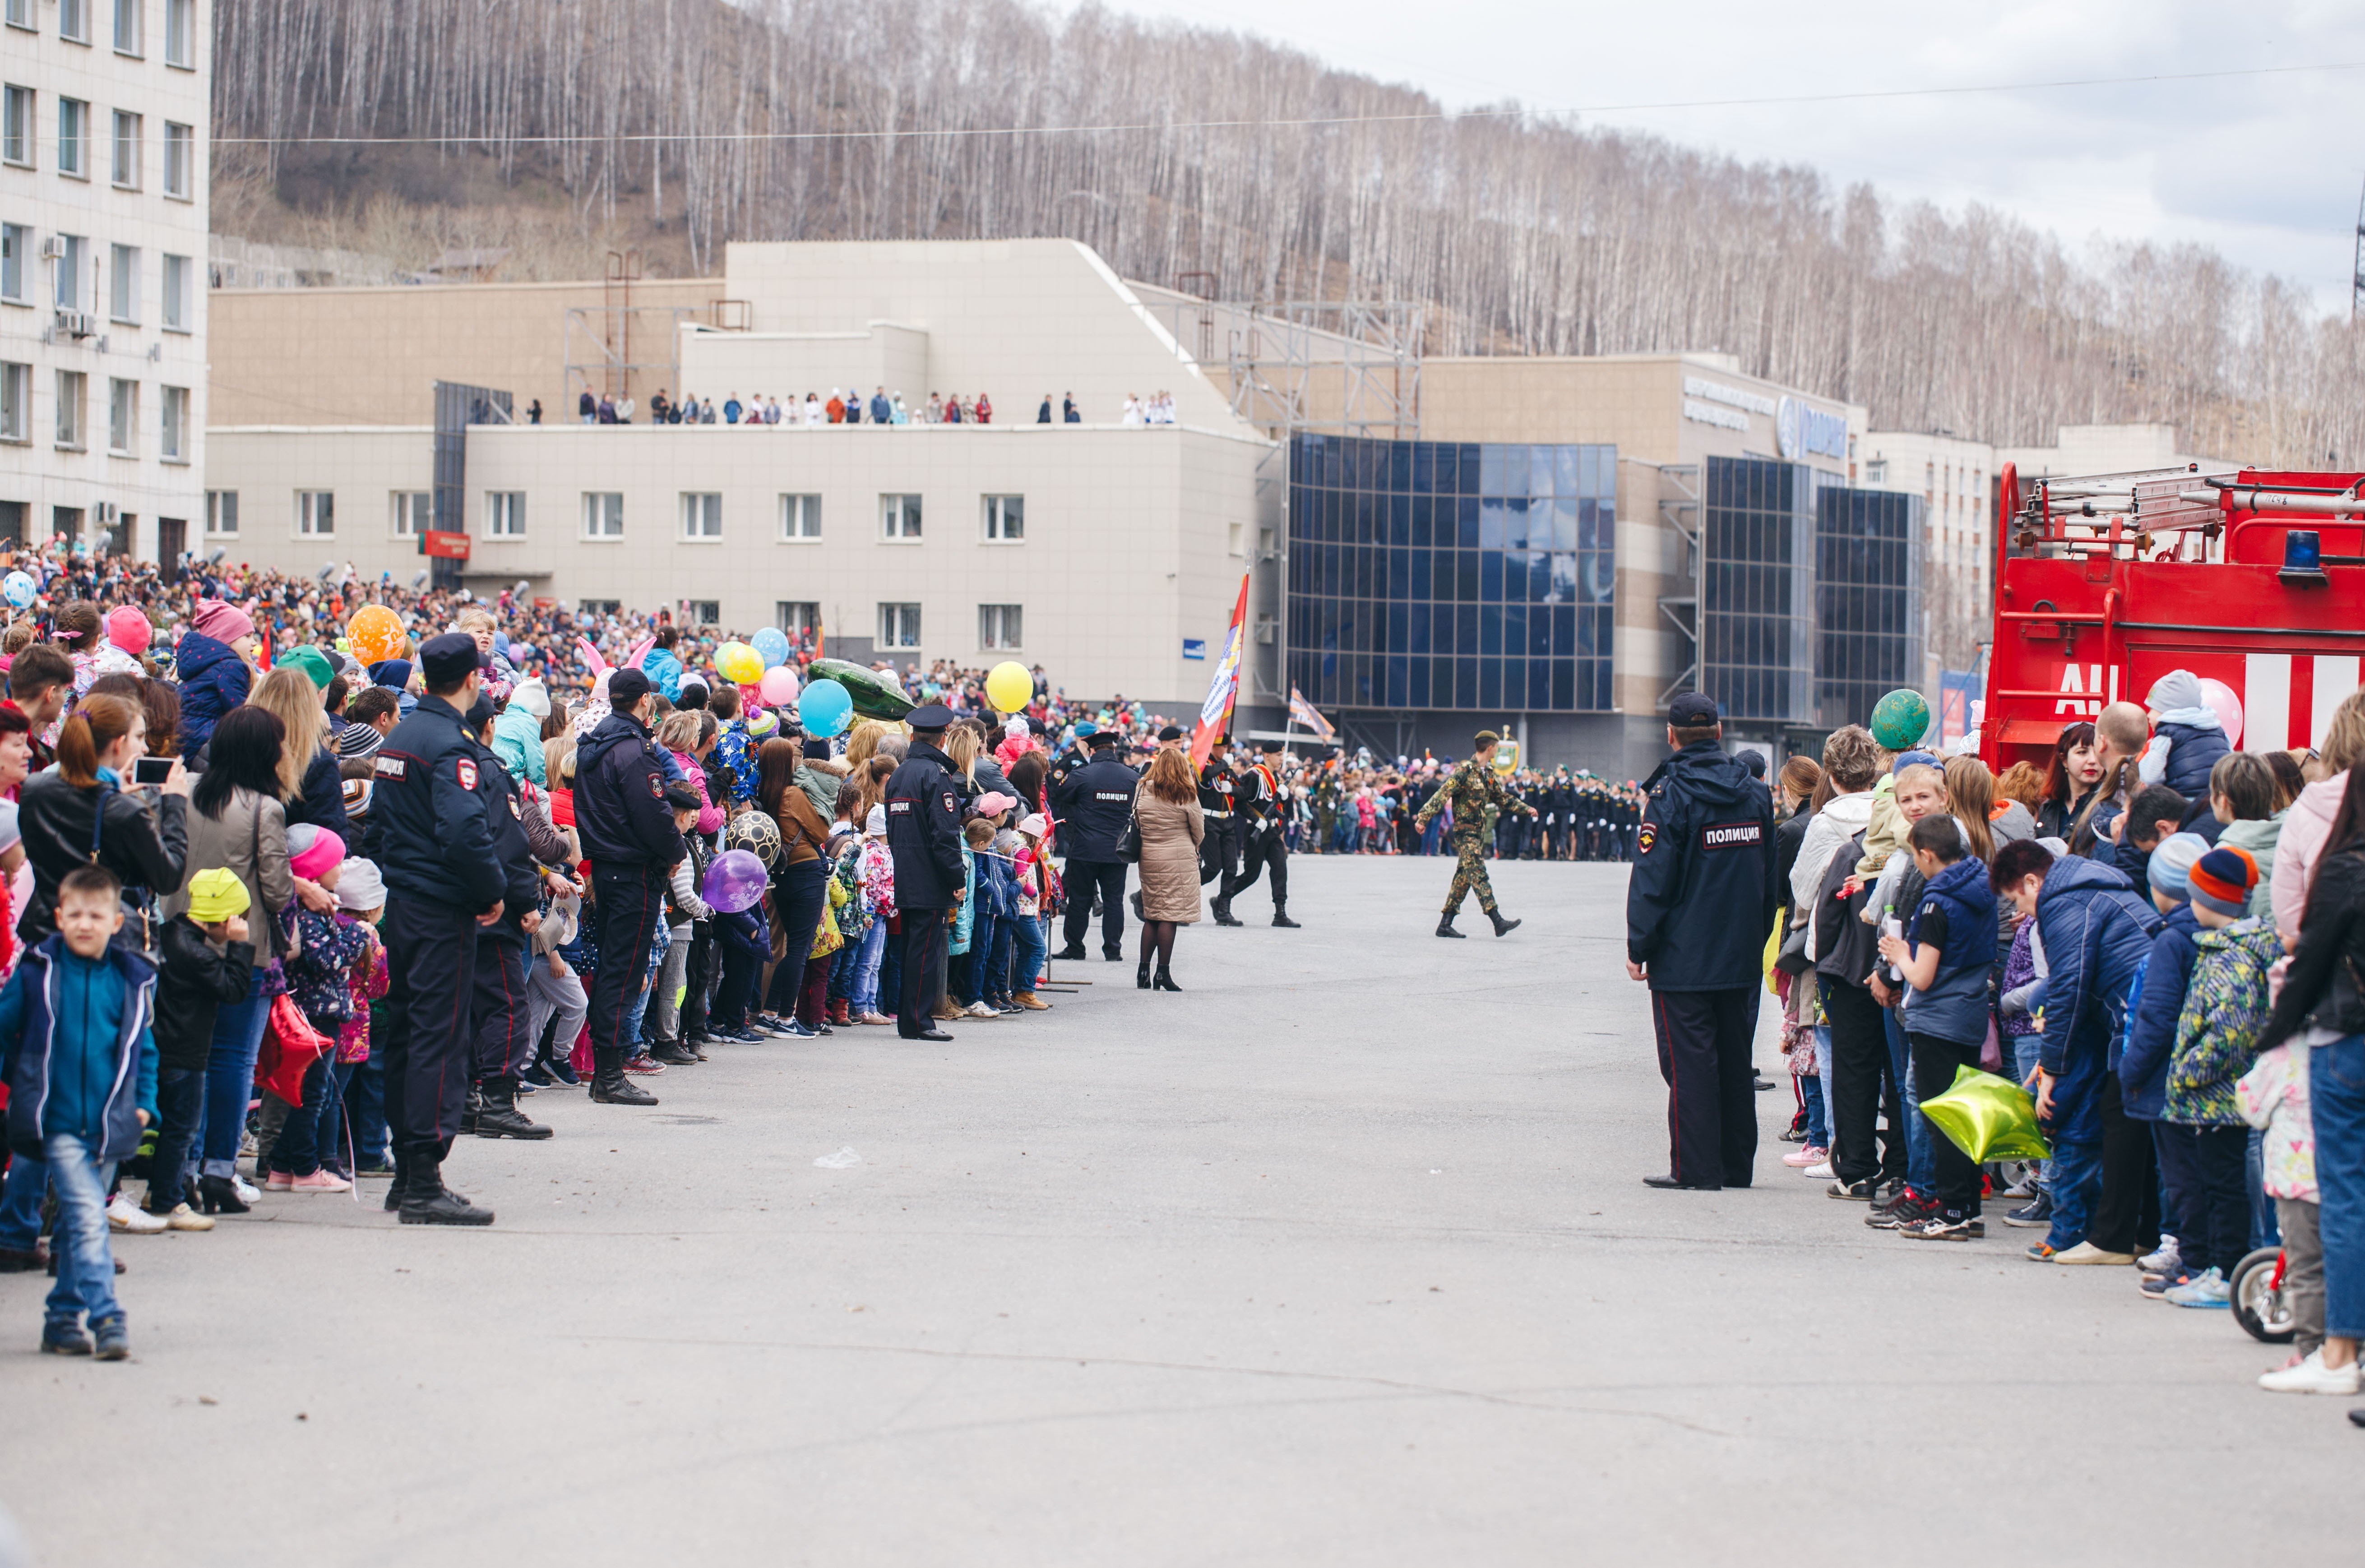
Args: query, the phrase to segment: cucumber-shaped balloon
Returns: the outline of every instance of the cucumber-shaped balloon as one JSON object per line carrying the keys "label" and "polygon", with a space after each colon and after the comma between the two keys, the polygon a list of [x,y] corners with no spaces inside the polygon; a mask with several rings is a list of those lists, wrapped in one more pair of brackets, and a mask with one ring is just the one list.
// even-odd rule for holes
{"label": "cucumber-shaped balloon", "polygon": [[916,705],[910,698],[869,668],[846,661],[824,658],[811,662],[806,673],[807,679],[824,678],[839,681],[851,695],[855,712],[865,717],[893,721],[903,719]]}

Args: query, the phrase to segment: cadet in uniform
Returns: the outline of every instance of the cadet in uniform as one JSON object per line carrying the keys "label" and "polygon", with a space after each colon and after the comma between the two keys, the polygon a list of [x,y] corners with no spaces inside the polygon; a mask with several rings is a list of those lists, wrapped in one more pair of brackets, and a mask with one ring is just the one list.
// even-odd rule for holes
{"label": "cadet in uniform", "polygon": [[1422,825],[1450,804],[1453,810],[1452,838],[1457,865],[1436,934],[1441,937],[1463,937],[1452,924],[1465,895],[1474,890],[1498,938],[1522,923],[1505,919],[1497,910],[1483,857],[1485,812],[1489,809],[1533,811],[1510,800],[1491,765],[1499,736],[1483,729],[1474,738],[1474,755],[1454,767],[1442,785],[1422,808],[1415,825]]}
{"label": "cadet in uniform", "polygon": [[1069,902],[1064,922],[1065,946],[1055,958],[1082,960],[1096,891],[1102,905],[1104,958],[1110,962],[1122,961],[1126,863],[1118,857],[1117,847],[1130,817],[1138,776],[1119,760],[1114,747],[1120,736],[1102,730],[1086,738],[1092,759],[1050,788],[1050,802],[1065,859],[1063,872]]}
{"label": "cadet in uniform", "polygon": [[1300,924],[1287,916],[1287,852],[1283,830],[1283,802],[1274,760],[1284,747],[1279,740],[1261,742],[1261,759],[1248,769],[1239,780],[1240,789],[1237,798],[1243,850],[1242,870],[1223,881],[1216,903],[1220,918],[1231,924],[1229,902],[1269,868],[1274,912],[1272,925],[1296,929]]}
{"label": "cadet in uniform", "polygon": [[1669,1088],[1670,1170],[1644,1180],[1653,1187],[1709,1190],[1751,1185],[1757,1137],[1751,1048],[1757,1016],[1764,948],[1779,902],[1771,795],[1721,744],[1721,719],[1712,700],[1689,691],[1676,698],[1669,710],[1668,743],[1676,751],[1646,781],[1647,795],[1628,900],[1628,973],[1649,985],[1660,1066]]}
{"label": "cadet in uniform", "polygon": [[609,676],[611,712],[578,745],[574,801],[578,836],[592,868],[594,909],[597,918],[597,963],[589,993],[589,1028],[595,1068],[588,1096],[598,1103],[653,1107],[658,1099],[629,1080],[623,1067],[634,1043],[624,1036],[633,1000],[646,976],[656,929],[666,917],[669,871],[688,852],[666,797],[666,767],[645,725],[656,698],[649,678],[642,670],[626,666]]}
{"label": "cadet in uniform", "polygon": [[388,988],[377,1042],[384,1054],[384,1097],[397,1172],[385,1204],[407,1224],[490,1225],[495,1215],[445,1188],[439,1170],[456,1135],[473,1072],[473,1003],[479,929],[501,918],[508,890],[476,791],[484,772],[497,764],[463,719],[477,697],[481,657],[472,636],[454,632],[429,640],[420,651],[427,693],[377,750],[366,843],[390,892],[380,929],[387,951]]}
{"label": "cadet in uniform", "polygon": [[1213,749],[1199,781],[1198,799],[1205,828],[1201,849],[1201,883],[1216,882],[1217,895],[1212,904],[1213,919],[1220,925],[1244,925],[1230,911],[1224,890],[1239,875],[1242,845],[1240,819],[1237,812],[1238,780],[1227,760],[1228,736]]}
{"label": "cadet in uniform", "polygon": [[932,1014],[945,985],[949,924],[964,897],[966,876],[961,850],[958,783],[940,743],[953,715],[943,704],[929,703],[906,715],[913,734],[906,756],[887,782],[884,800],[889,846],[894,864],[896,899],[902,926],[902,990],[897,1001],[898,1034],[904,1038],[947,1042],[954,1036],[940,1028]]}

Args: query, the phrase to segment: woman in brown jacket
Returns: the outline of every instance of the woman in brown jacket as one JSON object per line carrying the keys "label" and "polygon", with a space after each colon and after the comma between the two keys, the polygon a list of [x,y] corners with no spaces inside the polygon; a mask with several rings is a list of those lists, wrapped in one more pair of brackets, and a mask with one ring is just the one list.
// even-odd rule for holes
{"label": "woman in brown jacket", "polygon": [[1152,989],[1151,958],[1154,945],[1157,960],[1155,989],[1179,991],[1169,971],[1178,925],[1197,923],[1201,913],[1199,848],[1205,830],[1190,762],[1179,748],[1158,751],[1136,800],[1135,811],[1141,847],[1139,868],[1144,924],[1138,982],[1142,989]]}

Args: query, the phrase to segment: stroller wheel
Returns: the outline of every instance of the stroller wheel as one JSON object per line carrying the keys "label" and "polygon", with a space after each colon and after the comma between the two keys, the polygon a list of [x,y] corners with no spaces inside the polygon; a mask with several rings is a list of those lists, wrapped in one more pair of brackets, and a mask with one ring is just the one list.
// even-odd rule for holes
{"label": "stroller wheel", "polygon": [[2252,1250],[2233,1269],[2228,1282],[2233,1314],[2245,1330],[2254,1338],[2267,1343],[2289,1343],[2294,1337],[2295,1328],[2287,1295],[2277,1275],[2281,1249],[2270,1247]]}

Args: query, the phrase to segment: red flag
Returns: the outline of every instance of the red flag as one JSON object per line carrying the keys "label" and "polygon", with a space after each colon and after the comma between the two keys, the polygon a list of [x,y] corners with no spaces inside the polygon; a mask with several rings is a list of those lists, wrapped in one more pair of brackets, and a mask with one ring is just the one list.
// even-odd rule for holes
{"label": "red flag", "polygon": [[1193,738],[1191,751],[1195,768],[1204,769],[1215,744],[1227,729],[1235,705],[1243,650],[1243,626],[1250,578],[1244,574],[1227,633],[1224,654],[1215,672]]}

